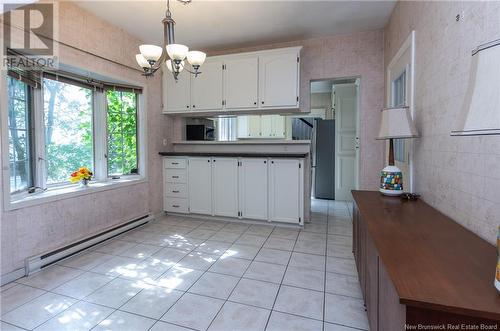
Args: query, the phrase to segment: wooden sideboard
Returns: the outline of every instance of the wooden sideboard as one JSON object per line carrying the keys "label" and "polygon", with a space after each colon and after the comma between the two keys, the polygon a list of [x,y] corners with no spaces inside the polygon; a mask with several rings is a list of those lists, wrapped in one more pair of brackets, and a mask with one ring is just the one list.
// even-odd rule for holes
{"label": "wooden sideboard", "polygon": [[434,330],[452,330],[454,326],[458,330],[500,330],[500,296],[493,284],[497,257],[495,247],[422,201],[404,201],[398,198],[382,196],[379,192],[367,191],[353,191],[354,202],[353,227],[353,249],[371,331],[398,331],[408,329],[423,330],[423,326],[434,326]]}

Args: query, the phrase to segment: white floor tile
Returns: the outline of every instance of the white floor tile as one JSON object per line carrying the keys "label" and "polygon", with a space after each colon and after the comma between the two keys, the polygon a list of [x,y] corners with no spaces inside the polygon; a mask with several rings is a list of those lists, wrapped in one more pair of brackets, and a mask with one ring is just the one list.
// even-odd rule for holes
{"label": "white floor tile", "polygon": [[1,301],[1,305],[0,306],[2,315],[40,296],[46,292],[43,290],[20,284],[16,284],[16,286],[10,288],[2,292],[0,297]]}
{"label": "white floor tile", "polygon": [[263,247],[265,248],[276,249],[281,250],[292,251],[295,244],[295,239],[290,239],[278,237],[270,236],[265,243]]}
{"label": "white floor tile", "polygon": [[326,293],[325,302],[325,321],[353,327],[365,330],[368,330],[368,322],[366,313],[364,309],[363,300],[351,298],[343,296]]}
{"label": "white floor tile", "polygon": [[259,236],[245,233],[241,237],[240,236],[236,242],[236,244],[246,245],[255,246],[261,247],[263,245],[267,238],[266,236]]}
{"label": "white floor tile", "polygon": [[112,281],[106,285],[100,288],[88,296],[83,299],[89,302],[114,308],[118,308],[121,306],[134,296],[141,290],[144,288],[144,284],[139,283],[131,280],[117,278]]}
{"label": "white floor tile", "polygon": [[216,255],[211,255],[206,253],[200,252],[191,252],[178,262],[177,266],[186,268],[190,268],[203,271],[208,270],[213,263],[220,257]]}
{"label": "white floor tile", "polygon": [[226,302],[221,310],[211,325],[208,330],[213,331],[264,331],[270,311],[265,309],[243,305],[238,303]]}
{"label": "white floor tile", "polygon": [[204,252],[205,253],[215,255],[222,255],[231,245],[230,243],[211,240],[208,240],[198,246],[195,250],[196,251]]}
{"label": "white floor tile", "polygon": [[154,325],[150,330],[151,331],[191,331],[194,329],[190,329],[179,326],[173,324],[160,321],[157,321]]}
{"label": "white floor tile", "polygon": [[2,316],[2,320],[8,323],[27,329],[32,329],[40,325],[59,313],[68,308],[76,302],[76,300],[71,298],[52,293],[46,293]]}
{"label": "white floor tile", "polygon": [[240,281],[232,293],[228,300],[244,304],[261,307],[262,308],[271,309],[278,293],[279,285],[267,282],[249,279],[241,279]]}
{"label": "white floor tile", "polygon": [[274,309],[278,311],[315,319],[322,320],[323,318],[323,313],[324,293],[315,291],[286,286],[282,285],[278,294],[278,297],[275,304]]}
{"label": "white floor tile", "polygon": [[253,279],[265,281],[280,284],[284,275],[286,267],[282,265],[272,264],[261,262],[254,261],[256,262],[252,262],[243,277]]}
{"label": "white floor tile", "polygon": [[357,270],[355,262],[353,259],[346,259],[331,257],[327,257],[327,272],[331,272],[336,273],[352,276],[357,276]]}
{"label": "white floor tile", "polygon": [[246,245],[234,244],[222,255],[223,259],[225,257],[233,257],[238,258],[247,259],[251,260],[254,259],[258,252],[260,248],[260,247]]}
{"label": "white floor tile", "polygon": [[82,299],[96,290],[101,287],[113,280],[113,277],[108,276],[91,272],[87,272],[71,280],[52,290],[52,292],[63,295],[78,299]]}
{"label": "white floor tile", "polygon": [[289,261],[292,252],[288,251],[278,250],[274,249],[262,248],[259,252],[255,258],[255,261],[264,262],[283,265],[287,265]]}
{"label": "white floor tile", "polygon": [[19,283],[38,288],[46,290],[51,290],[85,272],[81,270],[54,265],[46,268],[30,276],[22,278],[16,281]]}
{"label": "white floor tile", "polygon": [[194,294],[187,293],[160,319],[163,321],[182,326],[198,330],[206,330],[224,303],[224,300],[222,300],[201,296]]}
{"label": "white floor tile", "polygon": [[326,267],[326,258],[323,256],[311,254],[297,252],[293,252],[289,264],[289,266],[306,268],[320,271],[324,271]]}
{"label": "white floor tile", "polygon": [[227,275],[213,273],[208,272],[203,275],[200,278],[189,290],[188,292],[220,299],[227,299],[238,282],[239,278]]}
{"label": "white floor tile", "polygon": [[343,295],[352,297],[362,299],[362,295],[360,286],[358,278],[353,276],[349,276],[326,272],[326,292],[330,293],[335,294]]}
{"label": "white floor tile", "polygon": [[187,291],[191,285],[195,283],[204,272],[199,270],[178,266],[174,266],[156,280],[151,283],[158,286],[184,291]]}
{"label": "white floor tile", "polygon": [[114,257],[112,255],[91,251],[87,251],[82,253],[61,261],[56,264],[60,265],[80,269],[89,271],[98,265],[107,261]]}
{"label": "white floor tile", "polygon": [[222,257],[213,264],[209,270],[212,272],[240,277],[244,274],[251,262],[252,261],[244,259],[227,257]]}
{"label": "white floor tile", "polygon": [[273,311],[267,326],[266,331],[322,331],[323,323],[320,321],[302,317],[279,312]]}
{"label": "white floor tile", "polygon": [[318,291],[323,291],[324,289],[325,272],[321,271],[298,267],[293,267],[289,266],[286,271],[283,281],[283,284],[293,286],[310,289]]}
{"label": "white floor tile", "polygon": [[116,311],[99,323],[92,331],[147,331],[152,327],[155,322],[155,320],[121,311]]}
{"label": "white floor tile", "polygon": [[155,319],[159,319],[184,293],[184,292],[157,286],[151,286],[144,289],[120,308],[120,310],[129,312]]}

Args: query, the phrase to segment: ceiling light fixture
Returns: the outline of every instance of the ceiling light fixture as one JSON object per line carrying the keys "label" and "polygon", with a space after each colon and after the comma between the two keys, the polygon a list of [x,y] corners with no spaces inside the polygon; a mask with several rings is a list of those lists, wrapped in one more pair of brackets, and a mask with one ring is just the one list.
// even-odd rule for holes
{"label": "ceiling light fixture", "polygon": [[[201,73],[199,70],[206,58],[206,54],[199,51],[189,51],[188,47],[184,45],[175,43],[174,27],[175,22],[172,18],[170,10],[170,0],[167,0],[167,8],[165,17],[162,21],[164,28],[164,32],[163,47],[152,45],[139,45],[140,54],[136,54],[136,62],[143,68],[145,76],[153,76],[156,71],[160,68],[162,64],[166,62],[167,69],[172,73],[177,82],[179,73],[184,70],[192,74],[196,77]],[[185,65],[185,59],[193,67],[193,71],[188,70]],[[177,0],[186,5],[192,0]],[[167,56],[170,58],[167,61]]]}

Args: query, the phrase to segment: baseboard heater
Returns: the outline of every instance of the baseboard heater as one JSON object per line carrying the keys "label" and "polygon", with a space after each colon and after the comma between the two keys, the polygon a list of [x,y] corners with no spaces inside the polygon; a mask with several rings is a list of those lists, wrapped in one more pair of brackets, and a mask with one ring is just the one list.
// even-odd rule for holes
{"label": "baseboard heater", "polygon": [[117,236],[143,225],[155,219],[150,215],[143,216],[100,233],[86,238],[65,246],[44,254],[27,258],[25,262],[25,266],[26,276],[34,273],[49,265],[76,254],[90,247]]}

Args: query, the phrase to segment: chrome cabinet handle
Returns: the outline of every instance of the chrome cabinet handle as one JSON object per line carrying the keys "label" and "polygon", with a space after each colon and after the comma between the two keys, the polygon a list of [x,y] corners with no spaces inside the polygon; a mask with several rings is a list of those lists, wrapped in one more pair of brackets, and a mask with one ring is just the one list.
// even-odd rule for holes
{"label": "chrome cabinet handle", "polygon": [[179,176],[172,176],[172,178],[179,178]]}
{"label": "chrome cabinet handle", "polygon": [[177,208],[181,207],[178,205],[172,205],[172,207]]}
{"label": "chrome cabinet handle", "polygon": [[171,191],[174,193],[179,193],[181,191],[175,190]]}

